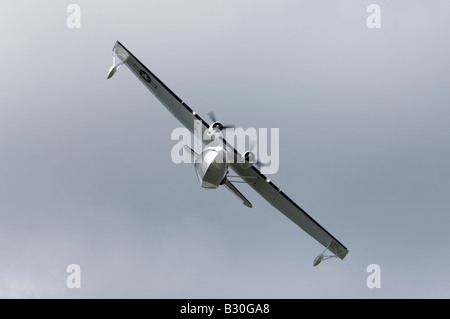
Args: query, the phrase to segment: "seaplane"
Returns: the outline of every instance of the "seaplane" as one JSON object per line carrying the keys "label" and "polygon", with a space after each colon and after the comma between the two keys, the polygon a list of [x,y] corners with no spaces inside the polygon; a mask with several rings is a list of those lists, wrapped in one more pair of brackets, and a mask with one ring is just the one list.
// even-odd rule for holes
{"label": "seaplane", "polygon": [[[201,153],[196,152],[188,146],[184,146],[194,159],[194,168],[201,187],[209,189],[213,189],[223,186],[233,193],[246,206],[252,209],[253,205],[249,201],[235,186],[230,178],[229,169],[233,170],[241,180],[252,188],[270,204],[318,242],[326,248],[313,260],[313,266],[317,266],[324,260],[336,257],[343,260],[349,251],[346,247],[308,214],[289,197],[267,177],[260,172],[261,164],[256,161],[256,156],[251,148],[242,154],[227,141],[221,133],[227,126],[218,121],[213,112],[208,114],[212,122],[209,124],[205,121],[152,72],[142,63],[123,45],[118,40],[113,47],[112,53],[113,57],[113,63],[108,72],[107,79],[110,79],[124,64],[165,107],[177,120],[193,134],[200,129],[203,136],[208,136],[212,139],[202,139],[203,143],[207,145]],[[327,251],[332,254],[325,255]]]}

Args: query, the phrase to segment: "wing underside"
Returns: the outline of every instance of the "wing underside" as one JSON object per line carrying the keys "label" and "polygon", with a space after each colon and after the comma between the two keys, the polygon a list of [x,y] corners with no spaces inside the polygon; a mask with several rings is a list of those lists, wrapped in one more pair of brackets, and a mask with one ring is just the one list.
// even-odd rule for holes
{"label": "wing underside", "polygon": [[202,129],[205,130],[210,126],[184,102],[161,81],[143,64],[129,51],[119,42],[117,41],[113,49],[113,55],[119,58],[130,70],[155,96],[168,110],[176,118],[188,129],[194,134],[194,121],[197,120],[202,122]]}
{"label": "wing underside", "polygon": [[[230,163],[230,167],[259,194],[273,206],[339,258],[342,259],[347,255],[348,251],[346,247],[341,243],[310,216],[253,165],[249,168],[245,168],[237,161],[241,154],[224,140],[228,150],[234,153],[234,162]],[[129,51],[119,42],[116,42],[113,51],[113,55],[121,60],[121,63],[125,64],[170,112],[189,130],[194,134],[194,120],[201,121],[203,131],[208,129],[209,125],[182,100],[174,93],[148,69]],[[240,192],[232,190],[245,204],[246,199]],[[234,186],[226,185],[230,189]]]}
{"label": "wing underside", "polygon": [[257,192],[273,206],[320,243],[340,259],[344,259],[348,252],[348,249],[308,214],[256,168],[253,166],[247,169],[243,168],[238,164],[230,164],[231,168]]}

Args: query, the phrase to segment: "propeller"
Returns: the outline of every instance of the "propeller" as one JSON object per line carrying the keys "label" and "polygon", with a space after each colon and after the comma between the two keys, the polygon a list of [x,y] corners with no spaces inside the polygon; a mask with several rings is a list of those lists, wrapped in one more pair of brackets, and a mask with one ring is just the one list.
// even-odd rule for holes
{"label": "propeller", "polygon": [[[254,140],[250,140],[249,143],[249,151],[255,154],[254,150],[255,150],[256,145],[256,141]],[[258,160],[260,159],[257,159],[255,165],[257,165],[260,170],[261,167],[265,167],[269,165],[268,163],[263,163]],[[246,155],[246,160],[248,159],[247,156],[249,156],[250,155]]]}
{"label": "propeller", "polygon": [[208,117],[214,122],[218,121],[216,119],[215,113],[212,111],[211,111],[207,113]]}
{"label": "propeller", "polygon": [[211,111],[207,113],[208,117],[210,118],[213,123],[218,123],[218,125],[213,126],[216,127],[220,129],[221,130],[228,128],[233,128],[236,126],[233,124],[223,125],[221,122],[217,121],[215,114],[213,111]]}

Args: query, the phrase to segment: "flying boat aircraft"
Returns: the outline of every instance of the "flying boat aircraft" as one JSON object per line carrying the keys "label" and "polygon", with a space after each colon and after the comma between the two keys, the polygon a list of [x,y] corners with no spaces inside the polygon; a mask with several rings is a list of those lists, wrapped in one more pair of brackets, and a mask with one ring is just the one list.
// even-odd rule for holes
{"label": "flying boat aircraft", "polygon": [[[195,129],[195,123],[201,123],[201,131],[219,143],[208,143],[207,147],[199,154],[186,145],[184,147],[195,159],[194,167],[201,186],[205,188],[213,189],[223,185],[240,199],[245,206],[251,208],[252,204],[248,200],[233,184],[228,175],[230,168],[245,182],[273,206],[326,248],[313,260],[313,266],[317,266],[323,260],[335,257],[343,260],[348,252],[347,248],[292,200],[287,195],[259,170],[259,166],[251,149],[246,151],[242,154],[226,141],[221,132],[228,127],[216,119],[214,113],[208,113],[213,123],[209,124],[205,121],[130,52],[118,40],[113,47],[113,64],[109,70],[107,78],[111,78],[123,64],[127,66],[130,70],[145,86],[167,109],[177,119],[194,135]],[[333,255],[324,255],[328,249]]]}

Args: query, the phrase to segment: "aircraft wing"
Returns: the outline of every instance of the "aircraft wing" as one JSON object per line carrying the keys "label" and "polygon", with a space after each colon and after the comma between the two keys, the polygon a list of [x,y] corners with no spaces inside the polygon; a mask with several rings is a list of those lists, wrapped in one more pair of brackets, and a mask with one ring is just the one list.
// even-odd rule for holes
{"label": "aircraft wing", "polygon": [[[254,165],[248,168],[244,168],[239,163],[238,159],[242,158],[241,154],[223,139],[234,160],[229,166],[258,193],[273,206],[320,243],[338,257],[342,259],[347,255],[348,249],[310,216],[272,182],[257,169]],[[202,133],[210,126],[181,99],[174,93],[147,68],[129,51],[118,41],[117,41],[113,49],[113,56],[119,58],[122,62],[110,68],[109,79],[121,65],[125,64],[156,97],[182,124],[194,134],[194,121],[199,120],[202,124]],[[234,192],[239,198],[243,197],[244,204],[246,199],[238,192]],[[234,188],[230,185],[226,185],[230,189]],[[247,206],[252,205],[248,203]]]}
{"label": "aircraft wing", "polygon": [[[194,120],[198,120],[202,122],[202,132],[210,127],[209,125],[184,102],[161,81],[127,49],[118,41],[117,41],[113,48],[113,56],[119,58],[123,64],[125,64],[136,76],[155,96],[181,123],[194,134]],[[110,72],[108,78],[112,77],[115,72]]]}
{"label": "aircraft wing", "polygon": [[308,214],[271,181],[258,170],[254,165],[249,168],[244,168],[236,162],[229,164],[232,169],[258,193],[267,201],[292,221],[334,254],[342,260],[348,254],[348,249]]}

